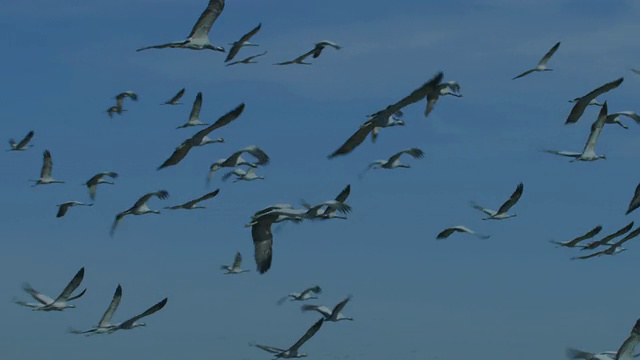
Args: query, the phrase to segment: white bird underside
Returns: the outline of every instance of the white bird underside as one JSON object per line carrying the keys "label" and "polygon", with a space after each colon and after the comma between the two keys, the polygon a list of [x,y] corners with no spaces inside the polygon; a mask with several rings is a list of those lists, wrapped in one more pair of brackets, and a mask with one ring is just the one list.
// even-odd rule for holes
{"label": "white bird underside", "polygon": [[23,290],[32,296],[40,304],[27,303],[19,300],[15,300],[15,304],[33,308],[33,310],[50,311],[61,311],[67,308],[72,308],[76,306],[68,304],[71,301],[77,299],[83,296],[87,289],[85,289],[75,296],[71,296],[74,291],[79,287],[83,279],[85,271],[83,267],[75,274],[73,278],[55,300],[45,295],[40,293],[34,289],[27,283],[24,283]]}
{"label": "white bird underside", "polygon": [[545,65],[548,61],[554,54],[558,49],[560,45],[560,42],[557,42],[542,58],[539,62],[537,66],[535,68],[528,70],[512,79],[513,80],[520,78],[534,72],[547,71],[553,70],[549,68]]}

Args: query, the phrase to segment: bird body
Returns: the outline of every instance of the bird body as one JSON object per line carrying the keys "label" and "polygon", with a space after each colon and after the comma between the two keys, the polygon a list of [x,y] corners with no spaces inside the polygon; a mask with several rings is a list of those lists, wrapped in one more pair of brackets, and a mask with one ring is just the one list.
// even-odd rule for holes
{"label": "bird body", "polygon": [[117,226],[124,216],[129,215],[133,215],[156,214],[160,214],[160,212],[156,210],[153,210],[148,207],[147,202],[154,196],[160,199],[165,199],[169,197],[169,193],[164,190],[160,190],[160,191],[148,193],[143,196],[137,200],[135,204],[130,208],[116,215],[114,222],[111,228],[110,235],[113,236],[115,232]]}
{"label": "bird body", "polygon": [[80,286],[84,276],[84,267],[77,272],[69,283],[56,299],[53,299],[45,295],[40,293],[34,289],[27,283],[24,284],[23,289],[26,292],[39,302],[38,304],[22,302],[24,301],[15,300],[16,304],[32,308],[32,310],[47,311],[62,311],[67,308],[75,308],[75,305],[69,304],[70,301],[77,299],[84,295],[86,288],[77,295],[71,296],[74,291]]}
{"label": "bird body", "polygon": [[602,229],[602,227],[603,226],[599,225],[594,228],[585,234],[581,236],[575,238],[566,242],[551,241],[551,243],[553,243],[559,246],[567,247],[571,248],[577,246],[579,242],[589,239],[593,237],[598,234]]}

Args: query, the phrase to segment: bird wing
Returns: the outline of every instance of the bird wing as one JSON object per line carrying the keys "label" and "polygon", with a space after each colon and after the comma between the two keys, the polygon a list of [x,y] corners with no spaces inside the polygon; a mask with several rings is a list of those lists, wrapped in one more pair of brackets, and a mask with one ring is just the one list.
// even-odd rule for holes
{"label": "bird wing", "polygon": [[163,200],[169,197],[169,193],[165,190],[160,190],[160,191],[148,193],[144,195],[136,201],[132,208],[138,208],[143,206],[151,197],[155,196]]}
{"label": "bird wing", "polygon": [[228,56],[226,57],[225,62],[232,60],[241,48],[243,43],[247,41],[258,32],[261,28],[261,23],[249,32],[243,35],[240,39],[240,40],[235,43],[234,44],[230,50]]}
{"label": "bird wing", "polygon": [[320,306],[308,304],[306,304],[301,307],[302,312],[303,311],[316,311],[322,314],[322,315],[326,317],[330,317],[332,314],[332,310],[324,306]]}
{"label": "bird wing", "polygon": [[621,245],[625,242],[634,238],[640,235],[640,227],[638,227],[638,228],[634,230],[625,236],[625,237],[614,244],[611,246],[616,247],[617,247]]}
{"label": "bird wing", "polygon": [[626,225],[626,226],[611,234],[606,236],[602,239],[598,241],[594,242],[595,247],[609,243],[609,241],[626,233],[633,227],[634,223],[633,220],[632,222]]}
{"label": "bird wing", "polygon": [[541,59],[538,64],[540,66],[544,66],[548,61],[554,54],[558,49],[560,45],[560,42],[557,42]]}
{"label": "bird wing", "polygon": [[77,272],[72,280],[68,284],[62,292],[56,299],[55,302],[62,301],[67,301],[72,293],[78,288],[82,281],[84,276],[84,271],[85,271],[84,267]]}
{"label": "bird wing", "polygon": [[58,218],[63,217],[66,213],[68,209],[71,205],[70,203],[64,203],[59,206],[59,209],[56,216]]}
{"label": "bird wing", "polygon": [[256,146],[250,146],[246,148],[241,151],[246,152],[247,152],[258,159],[258,161],[255,165],[266,165],[269,163],[270,159],[268,155],[261,149]]}
{"label": "bird wing", "polygon": [[493,216],[497,214],[498,213],[494,211],[483,207],[479,205],[474,202],[470,202],[470,204],[473,208],[478,210],[490,216]]}
{"label": "bird wing", "polygon": [[198,92],[195,100],[194,101],[190,114],[188,122],[189,123],[197,122],[199,120],[199,116],[202,104],[202,93]]}
{"label": "bird wing", "polygon": [[260,274],[267,272],[271,266],[272,260],[272,249],[273,237],[271,229],[271,225],[276,218],[275,215],[267,215],[268,219],[261,218],[252,227],[252,237],[254,245],[254,255],[257,268]]}
{"label": "bird wing", "polygon": [[514,80],[525,76],[536,71],[535,69],[532,69],[528,70],[514,77],[512,80]]}
{"label": "bird wing", "polygon": [[566,350],[566,354],[568,358],[573,359],[579,359],[592,360],[594,355],[595,354],[583,351],[573,348],[567,348]]}
{"label": "bird wing", "polygon": [[440,84],[443,78],[443,72],[438,72],[435,76],[425,83],[420,87],[416,89],[410,94],[396,103],[387,107],[386,109],[375,114],[379,115],[383,114],[393,114],[405,107],[409,105],[419,101],[425,98],[428,94],[432,93],[437,92],[439,84]]}
{"label": "bird wing", "polygon": [[41,173],[40,177],[42,178],[46,178],[51,176],[53,163],[52,165],[52,158],[51,154],[49,150],[45,150],[43,154],[43,164],[41,169]]}
{"label": "bird wing", "polygon": [[258,344],[254,344],[254,346],[259,348],[263,350],[271,353],[278,354],[285,352],[287,350],[274,347],[263,345]]}
{"label": "bird wing", "polygon": [[514,205],[515,205],[520,198],[523,192],[523,183],[519,183],[516,189],[512,194],[508,200],[498,209],[497,214],[501,214],[505,213]]}
{"label": "bird wing", "polygon": [[119,284],[107,309],[100,320],[98,327],[105,327],[109,325],[112,317],[119,305],[121,300],[122,294],[122,289],[120,284]]}
{"label": "bird wing", "polygon": [[451,227],[453,228],[448,228],[442,231],[437,235],[436,239],[444,239],[448,237],[455,232],[457,232],[462,231],[455,227]]}
{"label": "bird wing", "polygon": [[585,234],[574,239],[573,239],[565,244],[565,246],[567,246],[572,247],[576,245],[580,242],[584,240],[589,239],[593,237],[599,233],[602,229],[601,225],[596,226],[596,227]]}
{"label": "bird wing", "polygon": [[369,133],[373,130],[374,126],[371,121],[367,121],[365,124],[361,125],[357,131],[338,149],[328,156],[329,159],[339,155],[343,155],[347,154],[351,152],[364,141]]}
{"label": "bird wing", "polygon": [[636,346],[638,342],[638,337],[637,333],[640,332],[640,319],[636,321],[636,322],[629,337],[625,340],[618,350],[615,356],[615,360],[624,360],[632,358]]}
{"label": "bird wing", "polygon": [[550,150],[545,150],[545,152],[557,155],[565,156],[569,157],[573,157],[576,158],[583,154],[582,153],[566,151]]}
{"label": "bird wing", "polygon": [[304,290],[300,295],[301,298],[310,292],[312,292],[316,294],[321,293],[322,290],[321,290],[320,286],[314,286]]}
{"label": "bird wing", "polygon": [[274,64],[275,65],[285,65],[294,64],[302,61],[309,56],[315,53],[315,48],[306,53],[292,60]]}
{"label": "bird wing", "polygon": [[34,131],[30,131],[15,147],[19,149],[22,148],[28,144],[30,142],[34,135]]}
{"label": "bird wing", "polygon": [[608,107],[606,100],[603,106],[596,121],[592,124],[591,131],[584,148],[583,153],[595,153],[595,146],[606,120]]}
{"label": "bird wing", "polygon": [[202,201],[210,199],[214,197],[218,194],[220,189],[216,189],[215,191],[208,193],[198,198],[188,202],[183,205],[186,207],[191,207],[197,203]]}
{"label": "bird wing", "polygon": [[633,111],[622,111],[617,113],[611,114],[609,115],[620,115],[628,117],[640,124],[640,115]]}
{"label": "bird wing", "polygon": [[240,268],[242,261],[242,257],[240,252],[237,252],[235,257],[234,262],[232,267],[235,268]]}
{"label": "bird wing", "polygon": [[169,158],[163,162],[163,164],[158,167],[157,170],[170,166],[176,165],[185,158],[192,147],[191,143],[188,141],[184,141],[181,145],[177,147]]}
{"label": "bird wing", "polygon": [[410,155],[415,158],[421,158],[424,156],[424,152],[421,150],[417,148],[409,148],[411,149],[407,149],[403,150],[389,158],[388,163],[392,163],[398,160],[401,155],[405,153]]}
{"label": "bird wing", "polygon": [[53,303],[54,299],[51,298],[46,295],[40,293],[29,285],[30,284],[27,283],[23,284],[23,290],[33,297],[36,300],[44,305],[48,305]]}
{"label": "bird wing", "polygon": [[336,305],[332,311],[332,314],[338,315],[350,300],[351,298],[352,297],[348,297]]}
{"label": "bird wing", "polygon": [[346,200],[350,194],[350,190],[351,190],[350,184],[348,184],[338,195],[335,199],[335,200],[339,202],[343,202],[346,201]]}
{"label": "bird wing", "polygon": [[225,1],[223,0],[210,0],[207,7],[203,12],[193,27],[187,38],[208,38],[208,35],[213,24],[224,9]]}
{"label": "bird wing", "polygon": [[113,236],[118,225],[122,218],[128,214],[129,214],[129,211],[127,210],[116,215],[115,219],[110,230],[110,236],[114,237]]}
{"label": "bird wing", "polygon": [[164,298],[164,299],[151,307],[142,313],[127,320],[120,325],[121,328],[129,328],[138,320],[145,317],[150,315],[160,310],[166,305],[168,298]]}
{"label": "bird wing", "polygon": [[175,104],[184,94],[186,90],[186,88],[182,88],[180,91],[169,100],[164,103],[166,104]]}
{"label": "bird wing", "polygon": [[293,345],[288,349],[291,351],[296,351],[318,331],[321,327],[324,321],[324,319],[319,319],[315,324],[311,326],[303,336]]}
{"label": "bird wing", "polygon": [[227,125],[240,116],[244,109],[245,105],[246,104],[242,103],[232,110],[220,117],[216,122],[209,126],[198,132],[193,136],[192,135],[191,141],[199,144],[202,139],[213,131],[217,129]]}
{"label": "bird wing", "polygon": [[237,168],[238,169],[234,169],[234,170],[227,173],[222,176],[222,180],[226,182],[230,176],[235,175],[240,177],[246,175],[246,173],[243,169]]}
{"label": "bird wing", "polygon": [[[136,50],[137,52],[149,49],[155,49],[172,48],[176,48],[187,43],[188,41],[189,40],[184,40],[186,41],[167,43],[168,44],[154,45],[145,47],[137,49]],[[118,103],[121,105],[121,102]]]}
{"label": "bird wing", "polygon": [[569,124],[577,122],[591,100],[595,99],[596,97],[609,91],[616,88],[623,82],[624,78],[620,78],[616,80],[603,85],[600,87],[592,91],[578,100],[571,111],[565,123],[565,124]]}
{"label": "bird wing", "polygon": [[599,256],[605,253],[605,251],[599,251],[588,255],[575,257],[571,258],[572,260],[581,259],[588,259],[594,257]]}
{"label": "bird wing", "polygon": [[626,216],[627,215],[639,207],[640,207],[640,184],[638,184],[635,190],[633,197],[630,202],[628,208],[626,212]]}

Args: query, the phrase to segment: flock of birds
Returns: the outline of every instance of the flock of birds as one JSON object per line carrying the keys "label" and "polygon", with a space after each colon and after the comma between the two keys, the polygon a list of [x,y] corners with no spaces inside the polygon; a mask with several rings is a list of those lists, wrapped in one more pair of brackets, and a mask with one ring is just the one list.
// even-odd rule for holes
{"label": "flock of birds", "polygon": [[[288,221],[298,223],[307,220],[345,219],[352,207],[346,203],[351,191],[351,185],[346,185],[335,198],[313,204],[303,201],[301,209],[289,204],[273,204],[255,212],[245,226],[251,228],[256,268],[261,275],[272,267],[273,243],[272,224]],[[349,154],[364,142],[369,135],[374,144],[382,129],[405,125],[402,109],[413,104],[426,100],[424,116],[428,116],[442,96],[462,97],[460,85],[455,81],[444,81],[444,73],[438,72],[429,80],[398,101],[370,115],[345,142],[329,155],[329,159]],[[609,112],[607,102],[601,103],[596,98],[622,85],[623,78],[619,78],[571,101],[574,105],[566,120],[566,124],[576,124],[588,106],[601,106],[582,152],[547,150],[551,154],[574,158],[570,161],[595,161],[606,157],[596,153],[595,148],[605,124],[616,124],[627,129],[620,119],[627,116],[640,124],[640,116],[633,111]],[[198,91],[187,122],[176,128],[204,127],[176,147],[171,154],[156,170],[160,170],[179,164],[193,148],[223,142],[223,138],[209,138],[211,133],[234,122],[244,112],[245,104],[241,103],[210,125],[199,120],[204,95]],[[270,159],[266,152],[256,145],[249,145],[210,165],[206,182],[210,182],[216,172],[224,168],[230,169],[222,178],[223,182],[234,176],[234,182],[265,179],[257,174],[257,167],[269,165]],[[144,47],[137,50],[175,48],[226,52],[224,48],[210,43],[209,32],[224,7],[224,0],[209,0],[208,6],[197,21],[186,40]],[[551,241],[558,246],[591,250],[600,247],[605,249],[583,256],[577,256],[572,259],[586,259],[603,255],[613,255],[625,250],[621,245],[640,234],[640,226],[634,230],[632,222],[621,229],[599,240],[583,245],[582,241],[595,237],[603,229],[600,224],[585,234],[565,242]],[[324,306],[306,304],[302,306],[302,311],[315,311],[323,316],[303,334],[300,339],[288,348],[251,344],[279,358],[303,357],[307,355],[298,350],[328,321],[354,320],[344,315],[342,310],[350,300],[350,295],[331,309]],[[164,308],[168,299],[164,299],[139,314],[119,323],[110,322],[121,301],[122,287],[118,285],[109,305],[96,326],[86,330],[71,329],[70,333],[87,335],[104,334],[146,326],[140,320]],[[14,300],[17,304],[40,311],[59,311],[75,307],[71,302],[83,296],[86,290],[73,294],[83,281],[85,271],[82,267],[55,300],[25,284],[23,288],[37,303]],[[634,348],[640,340],[640,319],[630,335],[617,352],[606,352],[594,354],[572,349],[567,352],[570,358],[627,360],[633,357]],[[58,205],[57,217],[64,217],[73,206],[94,206],[98,184],[113,185],[119,174],[112,171],[104,171],[94,175],[84,183],[88,190],[91,203],[68,201]],[[118,226],[126,215],[160,214],[159,210],[150,209],[148,202],[154,198],[165,200],[170,196],[166,190],[157,190],[143,195],[129,208],[116,214],[110,233],[113,237]],[[513,193],[496,211],[471,202],[472,207],[486,215],[482,220],[505,220],[517,216],[509,212],[523,195],[524,185],[520,182]],[[231,62],[243,48],[259,46],[249,40],[262,29],[260,24],[232,44],[225,60],[227,66],[257,63],[256,59],[265,55],[267,51]],[[410,147],[395,153],[388,158],[371,162],[365,170],[411,168],[399,160],[405,154],[415,159],[421,159],[425,154],[420,148]],[[280,62],[273,65],[310,64],[307,58],[317,59],[327,46],[339,50],[341,46],[326,39],[315,44],[313,48],[293,60]],[[65,183],[54,178],[52,153],[45,149],[39,179],[33,181],[35,186]],[[165,207],[166,210],[183,210],[206,209],[201,203],[216,197],[221,189],[217,189],[198,198],[177,205]],[[125,112],[125,101],[138,101],[138,95],[132,91],[125,91],[115,96],[116,104],[107,109],[108,116],[121,115]],[[515,76],[514,81],[536,72],[552,71],[546,64],[561,46],[559,41],[545,54],[536,67]],[[466,233],[486,240],[491,236],[479,233],[462,224],[442,230],[435,238],[444,239],[455,233]],[[297,293],[292,293],[277,302],[314,300],[321,290],[318,285]],[[224,274],[235,275],[250,271],[242,268],[242,255],[238,251],[232,264],[220,266]],[[10,140],[10,151],[25,151],[30,149],[34,131],[30,131],[20,142]],[[179,106],[185,93],[184,87],[168,100],[159,105]],[[627,215],[640,206],[640,185],[638,185],[627,210]],[[612,242],[616,238],[626,234],[620,241]]]}

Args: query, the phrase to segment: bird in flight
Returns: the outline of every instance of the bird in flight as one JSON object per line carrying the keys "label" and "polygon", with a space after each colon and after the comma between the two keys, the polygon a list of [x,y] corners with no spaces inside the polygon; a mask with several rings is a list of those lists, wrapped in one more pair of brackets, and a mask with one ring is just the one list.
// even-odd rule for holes
{"label": "bird in flight", "polygon": [[93,206],[93,204],[88,204],[76,201],[71,201],[56,205],[60,208],[59,209],[56,216],[58,218],[63,217],[66,213],[70,207],[79,206]]}
{"label": "bird in flight", "polygon": [[255,35],[261,28],[261,23],[249,32],[245,34],[238,41],[229,44],[232,46],[224,62],[228,62],[233,59],[243,46],[259,46],[256,44],[249,42],[249,39]]}
{"label": "bird in flight", "polygon": [[241,60],[232,62],[227,64],[226,65],[226,66],[230,66],[240,64],[251,64],[256,63],[258,62],[253,60],[257,58],[263,56],[267,54],[267,51],[263,51],[265,52],[256,55],[250,56]]}
{"label": "bird in flight", "polygon": [[182,103],[178,102],[182,97],[184,94],[186,90],[186,88],[183,88],[170,99],[161,104],[162,105],[182,105]]}
{"label": "bird in flight", "polygon": [[55,180],[52,176],[52,171],[53,165],[51,153],[46,149],[43,154],[43,164],[41,170],[40,178],[37,180],[29,180],[35,183],[32,187],[39,185],[44,185],[58,183],[64,183],[64,181]]}
{"label": "bird in flight", "polygon": [[75,308],[75,305],[69,304],[70,301],[75,300],[83,296],[87,289],[85,289],[75,296],[71,296],[74,291],[80,286],[84,276],[84,266],[75,274],[73,278],[55,300],[45,295],[40,293],[34,289],[26,282],[23,286],[23,290],[33,297],[40,304],[32,303],[28,303],[23,301],[15,300],[16,304],[32,308],[33,310],[48,311],[62,311],[67,308]]}
{"label": "bird in flight", "polygon": [[623,82],[624,78],[620,78],[618,79],[603,85],[587,94],[577,99],[574,106],[571,111],[565,123],[566,124],[572,124],[577,122],[584,112],[587,106],[591,104],[597,97],[605,93],[618,87]]}
{"label": "bird in flight", "polygon": [[310,299],[318,299],[318,297],[311,294],[319,294],[323,291],[320,286],[317,285],[306,289],[299,293],[293,292],[282,298],[278,300],[278,305],[282,305],[286,299],[291,298],[290,302],[291,301],[304,301]]}
{"label": "bird in flight", "polygon": [[206,209],[206,207],[197,205],[196,204],[203,201],[213,198],[218,195],[219,191],[219,188],[214,191],[206,194],[196,199],[187,202],[183,204],[169,207],[165,207],[165,209],[173,210],[182,209],[192,210],[193,209]]}
{"label": "bird in flight", "polygon": [[512,194],[509,199],[502,204],[498,211],[491,210],[478,205],[473,202],[471,204],[473,208],[481,211],[490,216],[487,218],[482,219],[484,220],[501,220],[517,216],[514,214],[507,214],[508,210],[517,203],[522,195],[523,191],[523,183],[519,183],[516,189]]}
{"label": "bird in flight", "polygon": [[29,144],[29,143],[32,139],[34,135],[34,131],[29,131],[29,132],[18,144],[14,139],[10,139],[9,142],[11,149],[7,150],[10,151],[24,151],[32,147],[34,145]]}
{"label": "bird in flight", "polygon": [[160,190],[160,191],[148,193],[143,196],[137,200],[135,204],[130,208],[116,215],[114,222],[111,228],[110,235],[113,236],[115,232],[117,226],[124,216],[129,215],[142,215],[151,213],[156,214],[160,214],[160,212],[156,210],[153,210],[148,207],[147,202],[154,196],[160,199],[165,199],[169,197],[169,193],[164,190]]}
{"label": "bird in flight", "polygon": [[585,234],[568,241],[564,242],[554,241],[550,241],[550,242],[559,246],[565,247],[572,248],[577,246],[579,242],[592,238],[602,231],[602,227],[603,226],[599,225],[594,228]]}
{"label": "bird in flight", "polygon": [[85,183],[83,185],[87,186],[91,200],[94,201],[96,196],[97,186],[100,184],[107,184],[114,185],[114,183],[104,179],[108,177],[115,179],[120,175],[114,172],[108,171],[106,172],[101,172],[95,175],[91,178]]}
{"label": "bird in flight", "polygon": [[607,114],[608,108],[606,100],[603,105],[596,121],[591,125],[591,131],[584,148],[581,153],[576,152],[552,150],[545,150],[549,153],[574,158],[571,162],[578,161],[595,161],[601,159],[606,159],[606,155],[597,155],[595,152],[595,146],[607,118]]}
{"label": "bird in flight", "polygon": [[201,15],[192,29],[186,40],[173,42],[165,44],[149,46],[138,49],[135,51],[141,51],[149,49],[175,48],[179,48],[195,50],[202,50],[206,49],[224,52],[226,50],[222,47],[212,45],[209,38],[209,33],[212,26],[223,10],[225,4],[225,0],[210,0],[206,8]]}
{"label": "bird in flight", "polygon": [[295,358],[306,357],[307,354],[298,352],[300,347],[312,337],[314,336],[316,332],[320,329],[325,319],[320,319],[310,327],[304,335],[293,345],[287,349],[283,349],[269,346],[256,344],[252,344],[252,345],[270,353],[275,354],[275,358]]}
{"label": "bird in flight", "polygon": [[548,61],[554,54],[558,49],[560,45],[560,42],[557,42],[541,59],[536,67],[532,69],[528,70],[517,76],[512,79],[513,80],[523,77],[534,72],[549,71],[554,70],[549,68],[545,65]]}
{"label": "bird in flight", "polygon": [[230,265],[222,265],[220,269],[228,271],[224,274],[238,274],[243,272],[247,272],[250,270],[242,269],[241,270],[242,257],[240,252],[237,252],[234,261],[233,265],[229,266]]}
{"label": "bird in flight", "polygon": [[456,232],[467,233],[475,236],[481,239],[486,239],[490,238],[490,235],[485,235],[477,233],[474,231],[464,226],[460,225],[452,227],[443,230],[437,235],[436,239],[443,239],[447,238],[451,235]]}
{"label": "bird in flight", "polygon": [[353,317],[347,317],[341,313],[342,310],[350,300],[350,297],[348,297],[342,301],[335,306],[332,310],[324,306],[320,306],[307,304],[302,306],[302,311],[314,311],[318,312],[323,315],[325,321],[330,321],[335,322],[345,320],[353,321]]}

